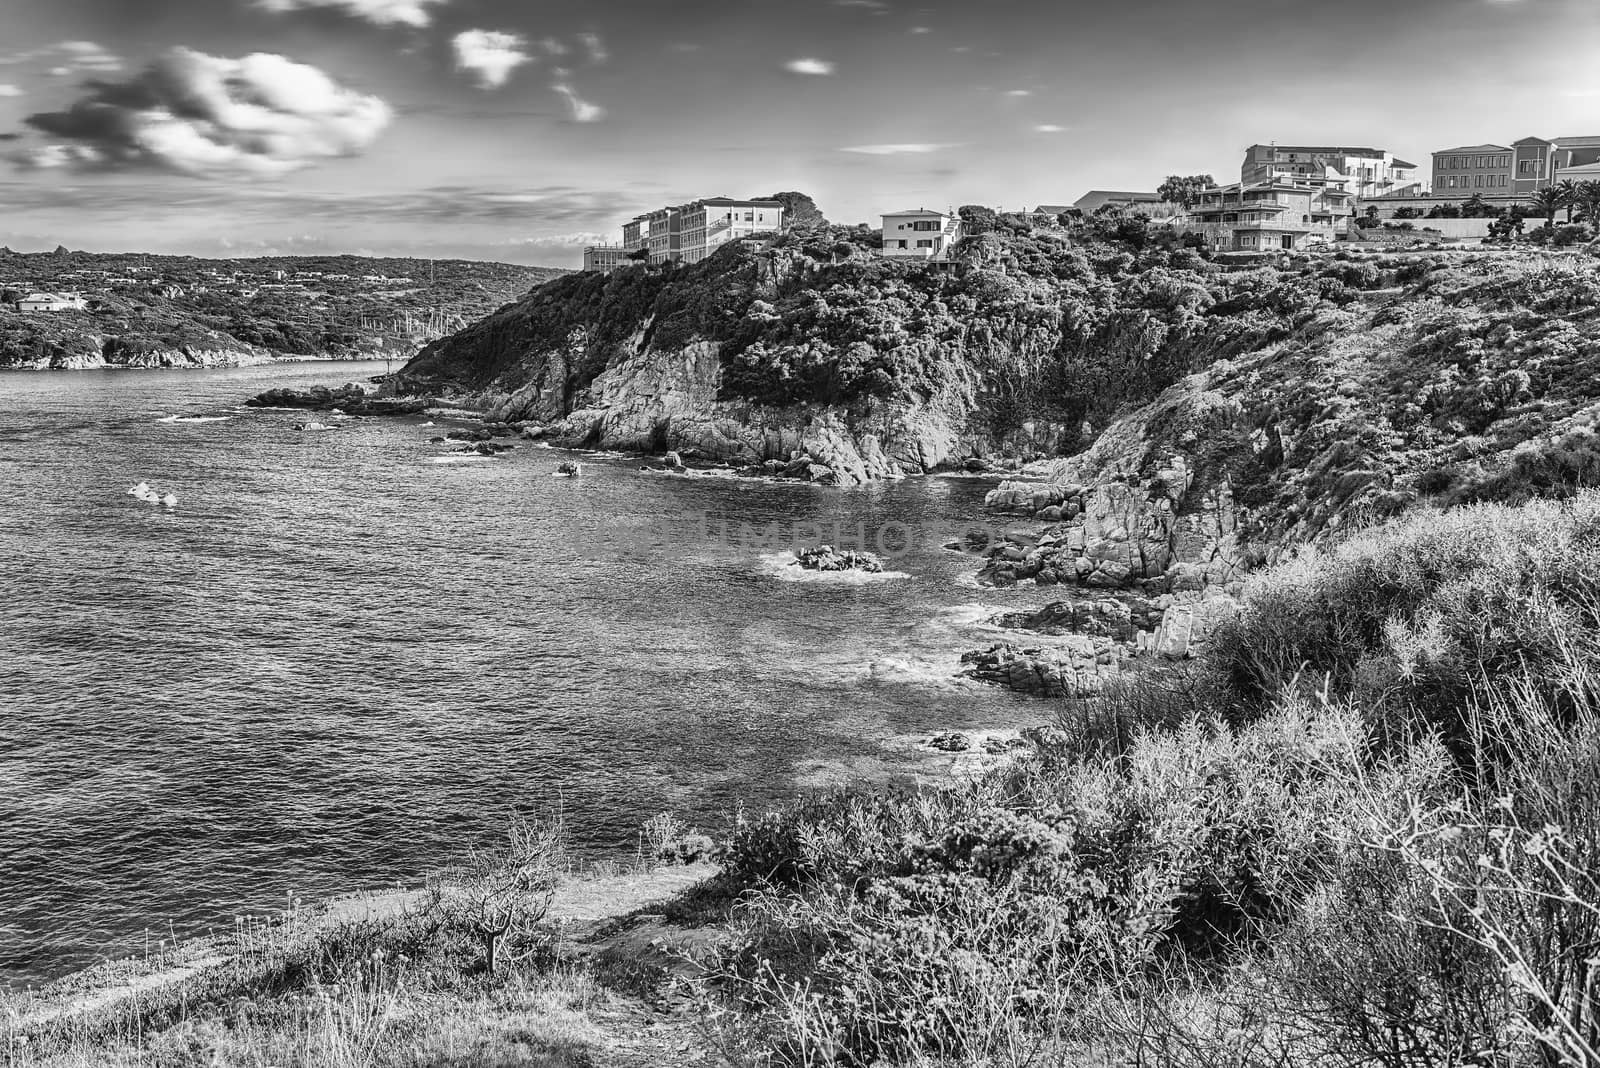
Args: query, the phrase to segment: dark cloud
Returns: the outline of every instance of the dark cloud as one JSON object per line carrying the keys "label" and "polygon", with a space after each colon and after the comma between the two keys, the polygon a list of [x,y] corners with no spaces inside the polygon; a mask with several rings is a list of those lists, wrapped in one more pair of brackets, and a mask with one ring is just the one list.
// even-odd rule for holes
{"label": "dark cloud", "polygon": [[21,166],[44,169],[107,170],[157,169],[195,176],[218,175],[277,177],[324,159],[357,154],[368,146],[391,121],[392,111],[383,100],[345,88],[317,68],[263,52],[236,60],[176,47],[129,81],[91,80],[84,85],[84,95],[66,110],[29,115],[26,124],[53,140],[14,157]]}

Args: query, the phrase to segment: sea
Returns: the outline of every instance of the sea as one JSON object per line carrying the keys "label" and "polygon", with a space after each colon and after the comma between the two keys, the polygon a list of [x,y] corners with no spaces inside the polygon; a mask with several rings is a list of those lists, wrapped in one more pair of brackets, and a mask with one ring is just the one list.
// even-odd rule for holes
{"label": "sea", "polygon": [[[282,909],[286,900],[409,883],[502,834],[512,814],[563,819],[579,857],[628,856],[639,849],[641,823],[663,811],[714,835],[745,813],[815,790],[951,774],[950,757],[925,745],[934,732],[1002,730],[1049,720],[1049,705],[957,677],[961,653],[1002,639],[987,618],[1044,594],[978,588],[975,557],[943,548],[949,539],[1005,529],[981,507],[992,479],[926,476],[850,489],[650,470],[641,458],[565,452],[526,442],[494,458],[463,454],[429,439],[472,423],[440,415],[366,420],[242,406],[265,388],[363,381],[384,365],[340,362],[217,370],[0,372],[0,985],[23,988],[164,940],[231,928],[236,917]],[[822,540],[887,552],[885,574],[822,577],[792,566],[792,546]],[[579,478],[557,475],[565,461],[583,464]]]}

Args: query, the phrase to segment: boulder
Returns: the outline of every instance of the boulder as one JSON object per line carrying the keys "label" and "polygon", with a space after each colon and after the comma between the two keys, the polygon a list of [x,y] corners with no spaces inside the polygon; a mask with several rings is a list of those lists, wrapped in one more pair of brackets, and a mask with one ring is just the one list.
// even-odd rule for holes
{"label": "boulder", "polygon": [[796,550],[797,564],[802,568],[822,572],[860,571],[872,573],[883,572],[883,564],[881,558],[869,552],[853,550],[835,550],[830,544],[817,547]]}

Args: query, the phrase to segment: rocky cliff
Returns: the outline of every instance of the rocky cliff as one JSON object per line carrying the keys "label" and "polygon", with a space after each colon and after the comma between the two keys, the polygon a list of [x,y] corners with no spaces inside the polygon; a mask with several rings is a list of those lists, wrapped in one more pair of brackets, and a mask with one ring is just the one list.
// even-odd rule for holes
{"label": "rocky cliff", "polygon": [[773,243],[730,245],[703,263],[677,268],[643,267],[558,279],[469,329],[430,346],[405,368],[402,383],[419,392],[455,392],[475,399],[495,421],[537,421],[562,445],[681,453],[736,464],[812,459],[817,479],[842,485],[980,460],[1038,458],[1067,453],[1128,394],[1145,398],[1200,352],[1218,351],[1261,326],[1234,318],[1206,321],[1192,311],[1203,277],[1172,266],[1205,269],[1204,261],[1170,237],[1135,260],[1126,243],[1104,229],[1019,226],[970,240],[959,264],[944,267],[890,262],[873,257],[866,234],[837,228],[791,233]]}
{"label": "rocky cliff", "polygon": [[[1033,520],[1039,526],[1014,530],[990,550],[979,580],[994,585],[1025,583],[1080,589],[1079,597],[1131,590],[1163,610],[1161,622],[1133,640],[1130,651],[1187,657],[1233,609],[1233,596],[1252,570],[1410,510],[1571,494],[1600,481],[1600,269],[1589,260],[1499,254],[1429,264],[1411,286],[1383,290],[1342,306],[1317,307],[1287,338],[1195,372],[1118,418],[1084,452],[1037,467],[1035,479],[1005,482],[986,498],[992,511]],[[1008,676],[1028,682],[1028,669],[1009,665]],[[1033,672],[1050,674],[1044,657]]]}

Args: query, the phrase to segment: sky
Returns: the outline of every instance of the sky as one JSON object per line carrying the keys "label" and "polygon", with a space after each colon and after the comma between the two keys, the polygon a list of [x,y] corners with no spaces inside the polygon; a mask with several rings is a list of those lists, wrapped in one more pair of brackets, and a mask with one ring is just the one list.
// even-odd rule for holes
{"label": "sky", "polygon": [[705,196],[807,191],[834,221],[868,221],[884,210],[980,203],[1012,208],[1071,203],[1090,189],[1154,189],[1168,173],[1207,173],[1234,181],[1246,146],[1262,142],[1380,146],[1426,167],[1431,151],[1458,145],[1600,132],[1600,2],[1590,0],[927,0],[0,0],[0,246],[227,256],[336,253],[462,257],[573,267],[586,244],[620,238],[620,223],[644,210]]}

